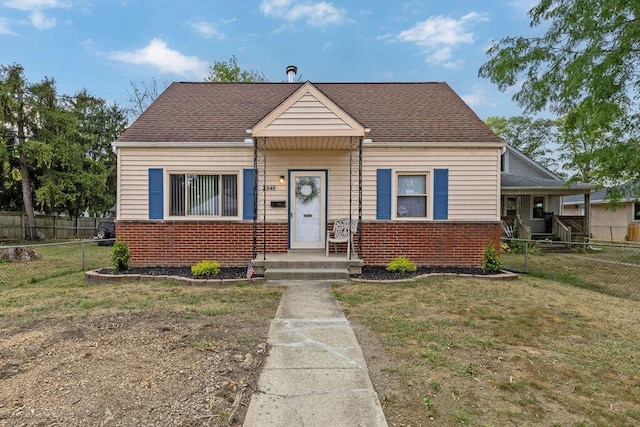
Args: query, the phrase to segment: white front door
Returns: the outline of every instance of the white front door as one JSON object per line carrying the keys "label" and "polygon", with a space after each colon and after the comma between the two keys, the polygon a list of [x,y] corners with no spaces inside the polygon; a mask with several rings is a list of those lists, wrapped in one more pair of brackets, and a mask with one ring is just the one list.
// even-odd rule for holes
{"label": "white front door", "polygon": [[290,221],[289,227],[290,231],[290,248],[295,249],[321,249],[325,248],[326,228],[326,217],[325,213],[326,201],[326,171],[296,171],[291,173],[289,193],[291,202]]}

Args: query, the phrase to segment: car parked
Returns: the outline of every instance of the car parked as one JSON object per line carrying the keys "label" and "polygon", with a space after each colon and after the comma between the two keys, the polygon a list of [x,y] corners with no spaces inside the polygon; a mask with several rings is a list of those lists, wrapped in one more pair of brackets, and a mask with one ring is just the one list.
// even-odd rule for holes
{"label": "car parked", "polygon": [[98,224],[94,233],[94,240],[97,240],[97,244],[100,246],[113,246],[116,236],[115,222],[111,220],[101,220]]}

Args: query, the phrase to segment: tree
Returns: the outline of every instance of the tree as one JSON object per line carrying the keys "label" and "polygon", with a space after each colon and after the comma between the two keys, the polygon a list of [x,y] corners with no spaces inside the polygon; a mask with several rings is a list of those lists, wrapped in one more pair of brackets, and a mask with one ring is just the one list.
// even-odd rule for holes
{"label": "tree", "polygon": [[550,170],[560,174],[558,161],[554,156],[554,151],[552,147],[557,144],[557,132],[556,121],[549,119],[535,119],[525,116],[506,117],[489,117],[484,121],[491,129],[495,133],[506,142],[543,166]]}
{"label": "tree", "polygon": [[25,93],[27,89],[27,84],[22,66],[15,64],[11,66],[0,66],[0,123],[3,127],[3,144],[7,153],[14,152],[18,160],[17,165],[12,168],[12,175],[19,177],[21,182],[23,207],[27,217],[27,238],[36,239],[35,216],[33,204],[33,195],[31,185],[31,179],[28,162],[28,153],[38,153],[37,147],[29,143],[27,139],[29,125],[33,120],[33,112],[25,102]]}
{"label": "tree", "polygon": [[[52,158],[47,168],[39,171],[39,183],[35,195],[41,210],[47,213],[65,213],[74,218],[82,215],[85,211],[92,215],[105,215],[116,202],[115,159],[111,144],[124,129],[126,124],[125,113],[115,104],[110,106],[102,99],[91,96],[85,89],[72,96],[62,96],[58,102],[59,110],[56,115],[59,124],[52,123],[50,119],[42,123],[43,127],[38,130],[39,137],[53,148],[56,154]],[[56,136],[50,135],[51,129],[56,129]]]}
{"label": "tree", "polygon": [[11,202],[3,198],[3,206],[21,206],[27,215],[28,225],[27,238],[36,239],[34,202],[46,213],[65,213],[76,218],[86,211],[97,214],[108,212],[115,202],[115,158],[110,145],[124,129],[126,122],[123,111],[115,105],[108,106],[105,101],[91,96],[85,90],[71,97],[58,95],[53,79],[45,78],[40,82],[32,84],[26,81],[21,65],[0,66],[0,117],[2,141],[0,152],[3,189],[9,187],[17,180],[21,182],[22,192],[22,202]]}
{"label": "tree", "polygon": [[161,91],[167,88],[168,84],[167,81],[163,82],[163,88],[159,89],[157,80],[153,77],[150,84],[143,81],[136,83],[130,80],[130,89],[128,103],[129,106],[126,111],[131,123],[144,112],[149,106],[159,95]]}
{"label": "tree", "polygon": [[496,42],[487,52],[491,59],[480,68],[479,75],[488,78],[502,90],[523,82],[513,99],[529,114],[547,109],[564,119],[564,128],[567,132],[601,139],[595,142],[592,158],[597,166],[592,172],[593,179],[602,185],[613,184],[626,180],[637,180],[640,176],[640,152],[639,143],[640,117],[638,103],[640,96],[640,2],[625,0],[543,0],[529,12],[532,28],[548,22],[546,33],[539,37],[507,37]]}
{"label": "tree", "polygon": [[208,82],[266,82],[268,81],[264,74],[258,71],[254,70],[249,71],[243,70],[238,66],[236,57],[233,54],[228,62],[214,61],[214,63],[209,69],[209,74],[204,80]]}

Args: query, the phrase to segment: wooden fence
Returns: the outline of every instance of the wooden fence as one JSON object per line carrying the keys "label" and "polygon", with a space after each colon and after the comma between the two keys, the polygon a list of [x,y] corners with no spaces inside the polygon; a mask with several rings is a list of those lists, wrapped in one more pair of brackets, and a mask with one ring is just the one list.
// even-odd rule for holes
{"label": "wooden fence", "polygon": [[[94,231],[98,223],[103,218],[85,218],[85,217],[74,219],[67,217],[56,216],[36,215],[36,231],[39,238],[43,240],[71,239],[76,238],[87,238],[93,236]],[[21,212],[12,212],[0,211],[0,241],[17,241],[25,239],[27,232],[27,227],[28,221],[25,213]]]}

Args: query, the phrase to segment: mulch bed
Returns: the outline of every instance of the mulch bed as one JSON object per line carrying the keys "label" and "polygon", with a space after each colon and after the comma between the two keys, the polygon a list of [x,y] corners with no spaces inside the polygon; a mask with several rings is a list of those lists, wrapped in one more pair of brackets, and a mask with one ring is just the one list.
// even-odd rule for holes
{"label": "mulch bed", "polygon": [[[244,267],[221,267],[218,275],[212,276],[194,276],[191,272],[191,267],[132,267],[124,271],[120,272],[110,269],[101,269],[96,272],[107,275],[119,274],[118,275],[126,274],[160,276],[174,276],[191,278],[212,279],[242,279],[246,278],[247,269]],[[480,275],[484,274],[480,268],[466,267],[419,267],[415,272],[409,273],[388,272],[384,266],[364,266],[361,275],[351,276],[354,278],[366,280],[400,280],[433,273],[446,274],[457,274]]]}

